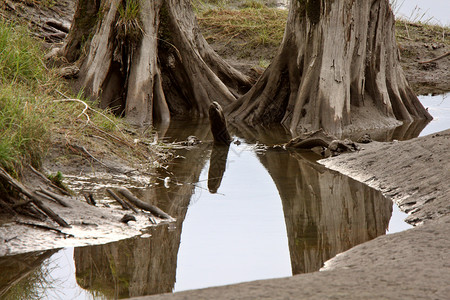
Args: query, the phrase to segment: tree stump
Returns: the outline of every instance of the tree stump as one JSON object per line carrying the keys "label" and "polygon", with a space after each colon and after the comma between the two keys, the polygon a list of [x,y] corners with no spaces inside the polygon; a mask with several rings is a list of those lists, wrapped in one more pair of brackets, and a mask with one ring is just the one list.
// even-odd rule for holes
{"label": "tree stump", "polygon": [[209,108],[209,119],[210,123],[211,131],[213,135],[214,141],[215,144],[224,145],[230,145],[232,140],[227,128],[227,123],[221,106],[217,102],[213,102]]}

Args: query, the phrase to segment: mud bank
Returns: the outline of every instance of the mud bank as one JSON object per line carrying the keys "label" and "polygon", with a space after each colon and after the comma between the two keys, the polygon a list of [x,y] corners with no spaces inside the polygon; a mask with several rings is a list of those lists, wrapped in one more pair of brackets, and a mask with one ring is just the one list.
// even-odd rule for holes
{"label": "mud bank", "polygon": [[320,161],[325,166],[366,184],[381,191],[398,205],[401,210],[409,214],[406,222],[415,225],[450,214],[450,154],[449,150],[450,144],[450,129],[434,134],[402,142],[381,143],[375,142],[364,146],[364,150],[357,153],[332,158]]}
{"label": "mud bank", "polygon": [[[141,174],[137,175],[125,175],[113,174],[99,171],[95,172],[82,172],[81,164],[78,164],[79,172],[73,175],[66,175],[69,186],[77,195],[67,196],[59,195],[69,206],[65,207],[55,202],[42,199],[46,206],[58,215],[69,224],[71,228],[63,228],[51,220],[39,221],[19,215],[14,216],[0,215],[0,256],[13,255],[33,251],[38,251],[61,248],[103,244],[146,234],[149,228],[158,224],[171,222],[173,219],[163,219],[155,217],[143,211],[133,213],[136,221],[125,223],[120,221],[125,214],[130,214],[132,210],[125,210],[115,201],[107,196],[104,188],[108,187],[114,189],[122,187],[137,188],[148,185],[152,178]],[[26,177],[25,185],[34,189],[39,187],[51,191],[51,187],[47,186],[34,174],[28,173]],[[96,206],[88,205],[81,192],[89,185],[89,191],[93,194],[96,201]]]}
{"label": "mud bank", "polygon": [[328,261],[320,272],[298,275],[288,278],[258,281],[226,286],[139,298],[140,299],[322,299],[326,298],[347,299],[372,299],[376,298],[389,299],[445,299],[450,291],[448,284],[450,277],[450,206],[448,201],[450,194],[450,188],[448,184],[450,177],[450,163],[448,150],[450,145],[450,129],[436,134],[403,142],[381,143],[374,143],[364,146],[365,150],[321,161],[325,165],[379,189],[400,205],[401,209],[409,212],[408,222],[421,225],[400,233],[382,236],[353,248]]}

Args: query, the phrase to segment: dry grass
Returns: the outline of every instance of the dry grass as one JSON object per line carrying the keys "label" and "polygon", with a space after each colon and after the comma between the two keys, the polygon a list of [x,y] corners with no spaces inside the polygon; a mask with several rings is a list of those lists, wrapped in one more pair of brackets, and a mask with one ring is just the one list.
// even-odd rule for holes
{"label": "dry grass", "polygon": [[405,40],[409,41],[413,41],[427,43],[442,43],[446,45],[450,45],[450,28],[437,25],[410,22],[402,19],[396,20],[396,36],[399,41]]}
{"label": "dry grass", "polygon": [[[241,9],[234,9],[222,7],[211,8],[203,10],[197,8],[197,19],[205,37],[209,43],[221,42],[223,46],[230,44],[237,45],[242,53],[246,53],[255,52],[255,48],[278,47],[282,41],[287,18],[287,11],[274,8],[270,8],[264,5],[255,5],[251,4]],[[245,54],[237,55],[239,57],[245,57]]]}
{"label": "dry grass", "polygon": [[[153,141],[151,133],[137,133],[133,136],[129,134],[129,127],[123,119],[116,116],[107,110],[93,109],[98,105],[88,100],[84,99],[79,95],[72,95],[66,81],[59,77],[56,71],[46,67],[44,61],[44,54],[39,41],[33,38],[27,28],[18,24],[10,24],[0,18],[0,166],[6,169],[12,174],[19,174],[23,165],[30,164],[35,167],[39,167],[48,150],[56,143],[71,150],[73,145],[84,147],[93,155],[107,154],[110,150],[114,152],[125,161],[140,159],[144,161],[151,159],[154,153],[148,146],[142,143],[135,143],[135,138],[143,142],[147,138]],[[87,153],[77,153],[83,156]]]}

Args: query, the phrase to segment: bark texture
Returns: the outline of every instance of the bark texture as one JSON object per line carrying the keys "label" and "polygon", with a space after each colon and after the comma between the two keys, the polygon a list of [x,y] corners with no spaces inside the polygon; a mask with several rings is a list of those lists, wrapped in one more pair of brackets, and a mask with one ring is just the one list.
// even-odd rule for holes
{"label": "bark texture", "polygon": [[387,0],[349,0],[341,1],[319,0],[292,0],[284,37],[280,50],[272,63],[251,90],[228,108],[231,119],[251,124],[281,122],[294,134],[307,130],[314,130],[322,128],[331,133],[339,133],[343,131],[398,125],[398,120],[409,122],[418,119],[432,119],[410,88],[399,63],[399,54],[396,44],[394,32],[394,16]]}
{"label": "bark texture", "polygon": [[168,121],[173,114],[193,114],[206,117],[210,103],[216,101],[222,105],[230,104],[241,94],[250,88],[250,79],[231,67],[213,51],[201,35],[189,0],[100,0],[93,2],[86,0],[79,0],[73,26],[64,51],[67,58],[72,61],[79,58],[84,49],[87,55],[82,58],[79,79],[79,88],[83,90],[88,97],[100,99],[100,106],[104,108],[109,107],[120,114],[124,114],[131,123],[137,125],[152,124],[154,120]]}

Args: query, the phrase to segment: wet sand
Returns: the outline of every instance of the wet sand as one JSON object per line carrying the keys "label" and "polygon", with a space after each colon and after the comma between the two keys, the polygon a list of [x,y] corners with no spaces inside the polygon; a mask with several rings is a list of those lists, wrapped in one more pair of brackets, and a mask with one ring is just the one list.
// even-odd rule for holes
{"label": "wet sand", "polygon": [[382,236],[353,248],[328,261],[320,272],[298,275],[288,278],[265,280],[177,293],[142,297],[138,299],[375,299],[446,299],[450,292],[450,205],[450,129],[442,132],[404,142],[374,143],[363,145],[364,149],[358,152],[343,155],[321,161],[324,165],[365,183],[380,190],[398,204],[401,209],[409,213],[408,222],[416,224],[416,227],[403,232]]}

